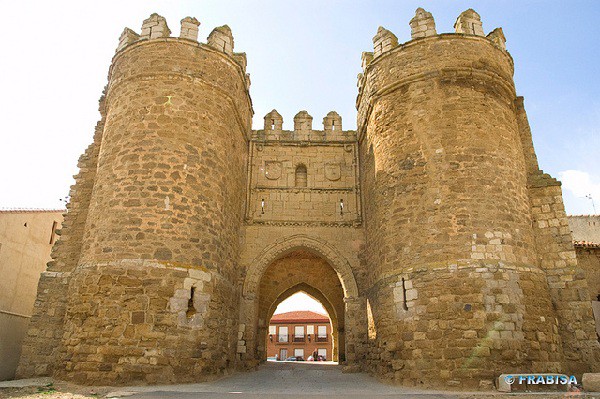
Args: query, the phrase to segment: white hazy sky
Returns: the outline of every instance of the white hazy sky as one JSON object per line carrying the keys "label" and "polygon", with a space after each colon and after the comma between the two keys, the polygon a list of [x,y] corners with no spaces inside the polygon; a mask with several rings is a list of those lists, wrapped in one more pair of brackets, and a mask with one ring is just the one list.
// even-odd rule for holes
{"label": "white hazy sky", "polygon": [[327,311],[323,307],[320,302],[317,301],[308,295],[303,292],[299,292],[292,295],[285,300],[281,302],[275,310],[274,314],[278,314],[292,311],[301,310],[308,310],[323,314],[328,315]]}
{"label": "white hazy sky", "polygon": [[499,26],[503,26],[508,48],[515,61],[515,80],[518,93],[524,96],[540,164],[545,171],[562,180],[567,212],[573,214],[592,213],[592,203],[584,197],[589,194],[600,204],[600,82],[598,78],[600,23],[600,1],[504,0],[500,1],[424,0],[351,1],[321,0],[285,1],[266,0],[208,1],[161,1],[139,0],[90,2],[80,1],[0,1],[4,37],[0,56],[0,207],[62,207],[59,199],[67,196],[79,155],[91,141],[94,126],[98,118],[97,105],[120,34],[126,25],[139,33],[142,21],[155,11],[165,16],[174,35],[179,35],[179,21],[188,14],[201,20],[200,39],[204,40],[213,27],[228,23],[235,37],[235,50],[247,53],[252,82],[251,92],[255,112],[254,125],[259,126],[264,114],[276,107],[284,117],[285,127],[290,128],[293,115],[301,109],[309,110],[317,126],[328,111],[336,110],[342,115],[345,128],[355,128],[356,75],[360,70],[361,51],[372,51],[372,38],[380,24],[393,31],[402,43],[410,38],[409,21],[419,5],[433,13],[439,32],[451,32],[455,18],[463,10],[473,6],[481,15],[486,33]]}

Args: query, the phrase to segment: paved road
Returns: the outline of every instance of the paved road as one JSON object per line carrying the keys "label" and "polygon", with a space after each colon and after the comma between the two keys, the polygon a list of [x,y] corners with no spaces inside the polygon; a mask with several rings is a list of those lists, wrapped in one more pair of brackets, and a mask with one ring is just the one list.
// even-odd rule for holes
{"label": "paved road", "polygon": [[217,398],[258,398],[262,399],[273,398],[313,398],[317,396],[348,399],[376,397],[383,398],[448,399],[459,398],[453,394],[390,386],[382,383],[364,373],[342,374],[340,366],[332,364],[285,362],[268,362],[259,367],[258,371],[237,374],[214,382],[174,386],[128,387],[121,391],[112,393],[107,397],[126,397],[138,399],[179,398],[185,399],[190,398],[212,399]]}

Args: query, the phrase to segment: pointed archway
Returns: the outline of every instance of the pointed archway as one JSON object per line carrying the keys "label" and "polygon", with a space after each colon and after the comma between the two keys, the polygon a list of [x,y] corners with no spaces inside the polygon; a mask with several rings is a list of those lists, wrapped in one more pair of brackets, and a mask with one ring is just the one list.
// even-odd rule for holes
{"label": "pointed archway", "polygon": [[[249,367],[267,359],[265,345],[269,322],[277,303],[299,288],[318,298],[323,298],[322,302],[333,309],[330,315],[335,314],[336,325],[333,331],[337,339],[338,357],[340,362],[354,362],[361,345],[359,341],[364,334],[360,331],[366,323],[366,311],[364,321],[360,309],[367,305],[359,295],[357,285],[351,267],[342,254],[322,239],[298,234],[284,237],[268,246],[247,266],[247,271],[243,286],[240,317],[240,346],[238,352],[242,361]],[[348,314],[352,314],[352,319],[348,319]]]}
{"label": "pointed archway", "polygon": [[249,265],[243,287],[243,298],[251,298],[256,296],[260,280],[264,272],[271,262],[297,249],[303,248],[314,253],[319,255],[328,261],[338,275],[344,291],[344,298],[358,298],[358,288],[351,267],[346,259],[337,249],[321,239],[302,234],[287,236],[282,238],[265,248]]}
{"label": "pointed archway", "polygon": [[[268,323],[278,303],[290,295],[298,291],[298,287],[303,287],[308,293],[320,299],[330,314],[334,315],[336,326],[334,332],[336,342],[340,341],[339,336],[343,335],[343,321],[341,325],[341,334],[339,320],[344,318],[345,311],[344,300],[344,290],[337,274],[326,259],[305,248],[298,248],[276,259],[266,268],[260,281],[257,299],[258,303],[257,350],[256,354],[260,361],[266,360],[267,356],[265,345],[268,333]],[[345,352],[340,352],[340,359],[345,360]],[[336,361],[338,357],[336,352]]]}
{"label": "pointed archway", "polygon": [[[267,355],[272,356],[282,353],[282,350],[296,353],[296,349],[300,349],[305,354],[305,358],[316,352],[323,355],[328,360],[339,362],[340,350],[344,358],[344,347],[340,345],[339,321],[338,312],[324,295],[318,290],[306,284],[299,284],[285,291],[274,303],[268,313],[268,330],[266,338]],[[324,313],[314,309],[298,308],[275,315],[280,305],[302,293],[304,298],[310,298],[314,303],[322,306]],[[281,342],[278,335],[282,326],[294,331],[299,326],[305,334],[298,343]],[[325,336],[321,336],[321,330],[325,326]],[[326,318],[328,322],[325,323],[318,318]],[[285,317],[274,322],[277,317],[281,317]],[[292,319],[298,316],[302,319]],[[304,322],[302,318],[307,318]],[[311,306],[310,302],[307,306]]]}
{"label": "pointed archway", "polygon": [[[331,322],[331,333],[333,341],[331,357],[332,361],[339,361],[340,358],[345,359],[344,324],[344,312],[343,299],[340,304],[334,305],[336,297],[333,302],[318,289],[306,283],[300,283],[287,289],[279,295],[268,311],[266,318],[267,321],[271,320],[275,311],[280,303],[297,293],[302,292],[321,304],[327,313]],[[259,339],[262,339],[262,334],[266,338],[268,333],[267,329],[259,329]],[[270,299],[264,298],[268,301]]]}

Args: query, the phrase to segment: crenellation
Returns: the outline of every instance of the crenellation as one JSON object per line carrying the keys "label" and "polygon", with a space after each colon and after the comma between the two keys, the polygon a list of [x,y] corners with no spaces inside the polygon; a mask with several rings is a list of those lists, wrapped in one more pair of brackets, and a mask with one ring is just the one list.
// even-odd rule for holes
{"label": "crenellation", "polygon": [[426,11],[422,8],[417,8],[415,15],[411,20],[409,24],[411,28],[411,39],[415,40],[414,39],[432,36],[436,35],[436,31],[435,22],[433,17],[431,13]]}
{"label": "crenellation", "polygon": [[269,132],[269,134],[274,133],[272,134],[281,133],[282,129],[283,119],[281,115],[274,109],[265,115],[264,120],[264,128],[265,132]]}
{"label": "crenellation", "polygon": [[363,71],[365,71],[368,66],[372,61],[374,57],[374,53],[372,52],[362,52],[361,61],[361,66]]}
{"label": "crenellation", "polygon": [[468,9],[460,14],[456,21],[454,25],[455,31],[457,33],[470,35],[485,36],[483,31],[482,24],[479,14],[472,9]]}
{"label": "crenellation", "polygon": [[308,137],[312,130],[312,124],[313,116],[309,115],[307,111],[303,110],[297,113],[294,117],[294,130],[295,134],[299,137]]}
{"label": "crenellation", "polygon": [[196,41],[198,40],[198,35],[200,23],[196,18],[188,16],[181,20],[180,38],[185,39]]}
{"label": "crenellation", "polygon": [[210,34],[207,39],[207,44],[212,47],[229,55],[233,55],[234,43],[234,39],[231,30],[228,25],[224,25],[214,29]]}
{"label": "crenellation", "polygon": [[167,23],[165,18],[155,13],[153,13],[149,18],[143,21],[140,39],[145,40],[149,39],[153,39],[165,37],[169,37],[171,33],[170,29],[168,28]]}
{"label": "crenellation", "polygon": [[323,143],[344,142],[351,143],[356,140],[356,131],[344,131],[342,127],[342,118],[336,111],[330,111],[323,119],[323,130],[316,130],[312,129],[312,122],[313,118],[305,111],[301,111],[296,114],[294,118],[294,130],[283,130],[283,118],[275,109],[264,116],[264,126],[262,130],[255,130],[252,134],[252,139],[263,141],[285,141],[301,143]]}
{"label": "crenellation", "polygon": [[334,111],[330,111],[323,119],[324,132],[329,132],[338,133],[342,131],[342,118],[338,113]]}
{"label": "crenellation", "polygon": [[490,32],[487,36],[487,38],[491,40],[497,47],[503,50],[506,50],[506,39],[503,33],[503,32],[502,28],[497,28]]}
{"label": "crenellation", "polygon": [[[239,53],[233,53],[232,56],[235,61],[241,66],[243,71],[245,72],[246,71],[247,61],[247,57],[245,52],[241,52]],[[249,74],[248,77],[249,79]]]}
{"label": "crenellation", "polygon": [[398,46],[398,39],[393,33],[386,29],[381,26],[378,29],[377,34],[373,38],[374,49],[373,53],[373,57],[376,58],[382,54],[393,49]]}
{"label": "crenellation", "polygon": [[118,52],[126,47],[130,44],[139,40],[141,36],[129,28],[125,28],[121,35],[120,34],[119,43],[116,51]]}

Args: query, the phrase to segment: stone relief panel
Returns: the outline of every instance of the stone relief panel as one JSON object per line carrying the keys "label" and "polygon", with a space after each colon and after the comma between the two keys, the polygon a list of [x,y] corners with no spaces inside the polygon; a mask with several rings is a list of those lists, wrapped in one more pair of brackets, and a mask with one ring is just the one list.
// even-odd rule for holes
{"label": "stone relief panel", "polygon": [[332,181],[336,181],[340,179],[341,177],[341,169],[339,164],[335,163],[326,163],[324,168],[325,176],[328,180]]}
{"label": "stone relief panel", "polygon": [[266,161],[265,163],[264,174],[267,179],[272,180],[277,180],[281,177],[282,173],[282,163],[277,161]]}
{"label": "stone relief panel", "polygon": [[[291,143],[255,141],[251,143],[251,158],[249,178],[248,203],[246,219],[250,223],[303,224],[334,224],[351,225],[360,224],[360,200],[358,186],[357,168],[358,164],[356,142],[330,143]],[[299,174],[299,165],[302,173]]]}

